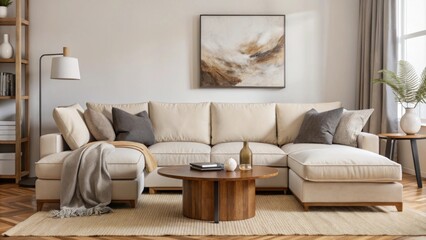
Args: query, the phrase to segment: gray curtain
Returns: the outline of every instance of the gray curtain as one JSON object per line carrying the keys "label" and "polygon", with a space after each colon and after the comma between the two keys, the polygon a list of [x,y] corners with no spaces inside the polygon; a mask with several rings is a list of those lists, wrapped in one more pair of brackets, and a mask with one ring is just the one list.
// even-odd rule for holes
{"label": "gray curtain", "polygon": [[398,128],[397,111],[397,103],[390,88],[381,84],[372,84],[372,79],[381,77],[377,72],[382,69],[386,69],[395,71],[397,64],[397,47],[396,0],[360,0],[359,34],[358,77],[359,81],[358,108],[361,109],[374,108],[374,112],[364,130],[371,133],[390,132],[397,132]]}

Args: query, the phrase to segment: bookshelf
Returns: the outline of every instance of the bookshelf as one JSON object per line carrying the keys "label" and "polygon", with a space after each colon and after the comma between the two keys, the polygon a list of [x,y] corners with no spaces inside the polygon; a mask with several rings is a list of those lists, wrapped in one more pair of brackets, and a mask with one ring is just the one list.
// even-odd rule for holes
{"label": "bookshelf", "polygon": [[0,145],[13,145],[15,154],[15,173],[13,174],[0,175],[0,179],[15,179],[16,184],[20,181],[22,177],[29,175],[30,167],[29,154],[30,156],[30,137],[29,108],[30,95],[29,90],[29,27],[30,23],[29,18],[29,0],[13,0],[17,10],[14,18],[0,18],[0,32],[3,27],[7,26],[15,28],[15,36],[14,51],[15,58],[9,59],[0,59],[0,64],[14,64],[15,84],[15,96],[0,96],[0,101],[13,101],[15,106],[15,122],[16,126],[15,131],[15,140],[0,140]]}

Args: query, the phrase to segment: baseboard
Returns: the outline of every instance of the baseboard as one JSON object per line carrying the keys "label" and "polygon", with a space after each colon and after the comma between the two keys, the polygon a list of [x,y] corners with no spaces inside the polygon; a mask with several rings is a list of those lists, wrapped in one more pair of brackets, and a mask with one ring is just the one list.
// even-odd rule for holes
{"label": "baseboard", "polygon": [[[415,170],[410,168],[404,167],[402,167],[402,172],[405,173],[415,176]],[[426,178],[426,172],[421,172],[422,178],[423,179],[425,180]]]}

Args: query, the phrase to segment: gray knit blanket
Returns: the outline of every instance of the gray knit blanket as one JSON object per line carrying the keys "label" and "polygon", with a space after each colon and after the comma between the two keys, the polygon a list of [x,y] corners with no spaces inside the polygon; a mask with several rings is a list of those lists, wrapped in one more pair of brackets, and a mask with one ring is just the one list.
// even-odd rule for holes
{"label": "gray knit blanket", "polygon": [[95,142],[95,143],[84,146],[72,152],[64,159],[61,178],[60,206],[60,210],[55,210],[51,211],[52,216],[58,218],[66,218],[71,217],[97,215],[112,212],[112,209],[108,205],[110,204],[112,195],[112,183],[110,175],[108,171],[106,161],[104,160],[106,155],[113,151],[116,148],[110,144],[103,142]]}

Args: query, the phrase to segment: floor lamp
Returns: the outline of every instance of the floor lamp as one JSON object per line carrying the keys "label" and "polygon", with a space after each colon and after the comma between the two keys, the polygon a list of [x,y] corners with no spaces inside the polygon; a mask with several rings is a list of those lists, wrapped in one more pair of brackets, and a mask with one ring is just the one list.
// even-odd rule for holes
{"label": "floor lamp", "polygon": [[[52,58],[51,69],[51,74],[50,78],[57,80],[80,80],[80,73],[79,68],[78,59],[69,56],[69,50],[67,47],[63,47],[63,53],[54,53],[44,54],[40,56],[39,63],[39,140],[42,134],[42,85],[42,58],[49,56],[60,56]],[[20,186],[27,187],[35,187],[35,178],[28,178],[20,181]]]}

